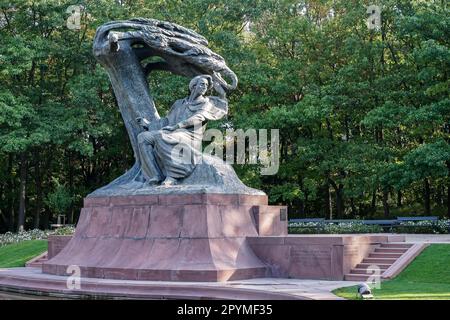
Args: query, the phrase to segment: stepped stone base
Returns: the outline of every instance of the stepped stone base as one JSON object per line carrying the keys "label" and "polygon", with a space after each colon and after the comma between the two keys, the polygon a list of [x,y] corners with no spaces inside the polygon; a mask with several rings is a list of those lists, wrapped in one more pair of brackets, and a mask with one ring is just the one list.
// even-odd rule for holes
{"label": "stepped stone base", "polygon": [[338,235],[293,235],[283,236],[249,237],[248,240],[254,252],[269,268],[272,277],[303,279],[344,280],[345,275],[347,274],[376,248],[382,244],[393,242],[403,242],[405,238],[403,235],[379,234],[358,234],[348,235],[340,234]]}
{"label": "stepped stone base", "polygon": [[68,267],[74,265],[80,267],[82,277],[136,280],[184,281],[221,281],[247,279],[267,276],[269,271],[265,264],[255,255],[246,238],[262,235],[285,235],[287,231],[287,215],[285,207],[267,206],[267,195],[187,194],[163,194],[157,195],[94,197],[86,198],[74,236],[58,254],[43,264],[42,272],[57,275],[67,275]]}

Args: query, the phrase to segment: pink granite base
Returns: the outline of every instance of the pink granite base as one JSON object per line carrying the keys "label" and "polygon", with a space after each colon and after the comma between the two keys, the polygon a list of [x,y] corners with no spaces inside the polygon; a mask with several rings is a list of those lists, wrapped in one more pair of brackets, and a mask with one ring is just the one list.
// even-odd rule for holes
{"label": "pink granite base", "polygon": [[57,275],[67,275],[68,266],[80,266],[81,277],[132,280],[214,282],[269,277],[308,279],[340,280],[377,246],[383,243],[404,241],[404,236],[383,234],[347,235],[287,235],[287,207],[267,205],[267,196],[248,196],[213,194],[195,194],[188,195],[129,196],[125,197],[87,198],[74,235],[68,242],[70,237],[55,236],[49,239],[49,260],[43,264],[42,272]]}
{"label": "pink granite base", "polygon": [[248,239],[250,245],[257,256],[270,268],[271,277],[305,279],[344,280],[344,276],[365,258],[376,247],[383,243],[396,242],[404,242],[406,238],[402,235],[380,234],[363,234],[359,235],[294,235],[284,236],[250,237]]}
{"label": "pink granite base", "polygon": [[287,233],[287,221],[286,208],[267,206],[267,196],[205,194],[167,195],[87,198],[74,235],[61,252],[43,264],[43,272],[58,275],[67,275],[67,268],[72,265],[80,266],[82,277],[136,280],[188,281],[222,281],[254,278],[268,276],[268,268],[254,253],[246,238],[261,235],[282,235]]}
{"label": "pink granite base", "polygon": [[49,236],[48,237],[48,251],[47,258],[50,259],[54,257],[62,251],[66,246],[72,238],[72,236],[70,235],[51,235]]}

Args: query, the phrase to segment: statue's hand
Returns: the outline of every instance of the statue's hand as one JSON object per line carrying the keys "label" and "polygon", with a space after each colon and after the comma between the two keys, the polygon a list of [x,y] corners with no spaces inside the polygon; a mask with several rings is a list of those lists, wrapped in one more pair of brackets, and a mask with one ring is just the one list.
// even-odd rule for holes
{"label": "statue's hand", "polygon": [[226,97],[226,93],[223,87],[219,82],[213,81],[213,87],[218,94],[220,98],[224,98]]}
{"label": "statue's hand", "polygon": [[179,128],[180,128],[178,124],[177,125],[169,126],[171,125],[163,127],[162,130],[173,131]]}
{"label": "statue's hand", "polygon": [[151,123],[146,119],[142,117],[137,117],[139,118],[136,118],[137,123],[141,126],[145,127],[149,125],[147,124]]}

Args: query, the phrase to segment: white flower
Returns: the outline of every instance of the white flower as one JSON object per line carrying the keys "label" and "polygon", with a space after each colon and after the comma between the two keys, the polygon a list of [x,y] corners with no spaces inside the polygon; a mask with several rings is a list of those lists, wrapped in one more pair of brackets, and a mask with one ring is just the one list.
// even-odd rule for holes
{"label": "white flower", "polygon": [[75,227],[66,227],[53,230],[43,230],[35,229],[27,231],[18,232],[18,233],[7,232],[3,234],[0,234],[0,247],[6,245],[14,243],[19,243],[23,241],[32,240],[36,240],[47,239],[49,235],[55,234],[60,235],[69,235],[74,233]]}

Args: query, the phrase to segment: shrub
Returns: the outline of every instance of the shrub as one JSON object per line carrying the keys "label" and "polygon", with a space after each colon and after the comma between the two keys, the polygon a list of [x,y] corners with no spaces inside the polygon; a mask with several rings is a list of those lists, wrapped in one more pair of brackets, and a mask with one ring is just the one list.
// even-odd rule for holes
{"label": "shrub", "polygon": [[450,231],[450,220],[446,219],[435,221],[410,221],[402,222],[396,226],[390,229],[392,232],[399,233],[409,233],[440,234],[448,234]]}
{"label": "shrub", "polygon": [[71,226],[67,226],[59,228],[58,228],[53,231],[52,231],[51,235],[70,235],[74,234],[75,230],[75,227]]}
{"label": "shrub", "polygon": [[366,225],[358,221],[354,221],[334,223],[314,222],[289,223],[288,229],[291,234],[336,234],[371,233],[380,233],[384,232],[395,233],[414,233],[437,234],[446,234],[450,233],[450,220],[446,219],[442,219],[437,221],[408,221],[402,222],[389,228],[385,229],[378,225]]}

